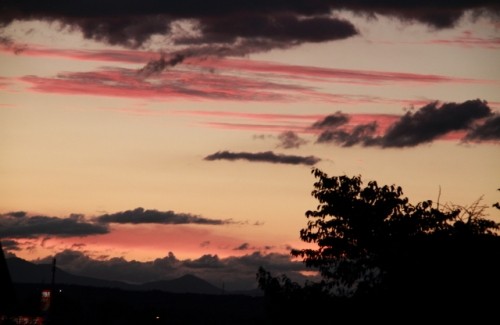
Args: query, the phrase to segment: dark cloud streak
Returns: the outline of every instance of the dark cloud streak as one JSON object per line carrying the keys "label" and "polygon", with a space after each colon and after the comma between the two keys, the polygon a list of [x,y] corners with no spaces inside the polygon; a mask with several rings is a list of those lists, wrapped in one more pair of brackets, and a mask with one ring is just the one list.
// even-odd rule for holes
{"label": "dark cloud streak", "polygon": [[167,59],[165,55],[161,55],[160,59],[156,60],[152,60],[148,62],[145,66],[138,71],[138,74],[142,76],[147,77],[151,75],[160,73],[169,67],[172,67],[182,62],[185,58],[185,56],[180,54],[176,54],[171,57]]}
{"label": "dark cloud streak", "polygon": [[66,218],[61,218],[45,216],[29,216],[24,212],[14,212],[0,215],[0,237],[13,238],[32,238],[40,236],[54,236],[63,237],[84,236],[104,234],[109,233],[109,229],[107,225],[103,224],[97,224],[87,220],[81,215],[73,214]]}
{"label": "dark cloud streak", "polygon": [[484,101],[476,100],[472,100],[461,103],[447,103],[443,104],[439,107],[437,101],[422,107],[414,113],[408,112],[397,122],[389,128],[389,129],[379,141],[383,147],[408,147],[430,142],[452,131],[467,130],[472,124],[476,120],[487,117],[491,114],[491,110]]}
{"label": "dark cloud streak", "polygon": [[349,147],[353,146],[357,144],[361,144],[368,145],[373,144],[373,137],[378,127],[376,122],[371,123],[358,125],[349,131],[345,130],[328,130],[324,131],[318,136],[317,141],[319,143],[335,143],[340,144],[345,147]]}
{"label": "dark cloud streak", "polygon": [[487,141],[491,140],[496,141],[500,141],[500,114],[496,114],[486,120],[483,124],[475,125],[472,129],[466,136],[464,139],[466,141]]}
{"label": "dark cloud streak", "polygon": [[[154,0],[128,1],[108,0],[110,1],[84,0],[67,1],[5,0],[0,3],[0,27],[8,25],[14,21],[33,20],[56,21],[65,26],[82,31],[84,37],[111,44],[135,48],[143,46],[155,35],[167,36],[173,44],[197,46],[198,53],[220,51],[219,55],[241,55],[297,45],[306,42],[322,42],[348,38],[358,34],[356,27],[348,21],[335,17],[337,12],[344,10],[369,17],[380,15],[394,17],[403,21],[416,21],[437,28],[453,27],[466,11],[473,11],[476,16],[483,15],[499,19],[500,6],[497,1],[490,0],[438,1],[380,1],[362,0],[358,1],[300,0],[289,1],[273,0],[261,1],[239,0],[212,0],[158,1]],[[182,35],[176,35],[174,24],[190,22],[193,32]]]}
{"label": "dark cloud streak", "polygon": [[245,160],[253,162],[264,162],[284,164],[291,164],[296,165],[300,164],[309,165],[313,165],[320,161],[320,159],[316,157],[312,156],[302,156],[290,155],[276,154],[270,151],[255,153],[241,152],[235,153],[227,151],[220,151],[205,157],[204,159],[209,161],[220,160],[228,160],[232,161],[237,160]]}
{"label": "dark cloud streak", "polygon": [[101,223],[138,224],[193,224],[216,225],[220,225],[234,223],[230,220],[209,219],[199,216],[186,213],[177,213],[170,211],[146,210],[142,208],[137,208],[135,209],[111,214],[107,214],[97,217],[95,220]]}
{"label": "dark cloud streak", "polygon": [[[234,43],[237,37],[241,37],[247,39],[266,39],[275,41],[278,44],[299,44],[305,42],[321,42],[347,38],[355,35],[358,33],[353,25],[348,21],[335,18],[325,17],[316,17],[300,18],[292,14],[281,14],[270,16],[259,14],[249,15],[242,15],[218,17],[217,19],[210,18],[201,20],[202,29],[204,37],[202,42]],[[184,40],[186,43],[190,40]]]}
{"label": "dark cloud streak", "polygon": [[331,128],[335,128],[342,125],[346,124],[349,120],[349,116],[339,111],[338,111],[334,114],[332,114],[325,117],[321,120],[316,122],[312,125],[312,128],[316,129]]}
{"label": "dark cloud streak", "polygon": [[239,246],[234,248],[233,250],[248,250],[250,247],[249,243],[244,243]]}
{"label": "dark cloud streak", "polygon": [[0,215],[0,238],[31,238],[54,237],[80,237],[106,234],[110,232],[109,224],[113,223],[118,224],[171,224],[175,225],[184,224],[217,225],[233,224],[237,223],[229,219],[224,220],[218,219],[209,219],[196,215],[185,213],[177,213],[170,211],[146,210],[142,208],[135,208],[137,209],[127,211],[101,215],[93,218],[86,218],[80,214],[72,214],[65,218],[53,217],[36,215],[32,216],[23,211],[11,212]]}
{"label": "dark cloud streak", "polygon": [[441,104],[437,102],[432,102],[414,111],[409,111],[398,120],[388,127],[382,135],[377,134],[379,125],[375,122],[360,124],[350,128],[346,126],[350,116],[338,112],[312,124],[311,128],[321,130],[316,141],[318,143],[334,143],[346,147],[357,145],[368,146],[377,146],[385,148],[395,148],[412,147],[434,141],[452,132],[467,132],[463,141],[477,141],[500,140],[500,118],[498,114],[494,115],[487,102],[478,99],[457,103],[452,102]]}

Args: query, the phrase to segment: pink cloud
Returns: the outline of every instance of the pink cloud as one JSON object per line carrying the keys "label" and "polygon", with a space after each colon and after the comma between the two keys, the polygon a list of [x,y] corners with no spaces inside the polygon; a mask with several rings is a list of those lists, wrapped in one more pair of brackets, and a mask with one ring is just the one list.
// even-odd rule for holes
{"label": "pink cloud", "polygon": [[83,50],[61,49],[53,49],[35,45],[22,45],[9,42],[0,43],[0,52],[16,55],[38,57],[54,57],[84,61],[99,61],[110,62],[133,63],[142,64],[150,60],[156,59],[159,55],[157,53],[149,51],[127,50]]}
{"label": "pink cloud", "polygon": [[0,90],[6,90],[12,85],[12,81],[8,78],[4,77],[0,77]]}
{"label": "pink cloud", "polygon": [[207,122],[202,124],[212,128],[224,129],[237,130],[249,131],[262,132],[276,132],[278,133],[286,131],[293,131],[297,133],[307,133],[305,127],[301,127],[286,125],[287,124],[282,125],[260,124],[243,123],[217,122]]}
{"label": "pink cloud", "polygon": [[[224,111],[184,111],[186,112],[177,111],[176,114],[191,115],[206,116],[218,118],[236,118],[267,121],[285,121],[289,120],[293,121],[297,121],[301,124],[309,126],[313,123],[326,117],[326,114],[276,114],[256,113]],[[381,126],[387,125],[387,123],[391,124],[401,117],[400,115],[382,114],[352,114],[348,116],[352,119],[348,122],[356,125],[368,123],[376,120]]]}
{"label": "pink cloud", "polygon": [[212,68],[230,70],[245,71],[278,77],[316,81],[321,81],[349,83],[369,85],[374,85],[398,82],[427,84],[448,82],[453,83],[470,83],[487,82],[489,81],[463,78],[459,78],[437,75],[410,73],[346,69],[325,68],[306,66],[288,65],[262,61],[258,61],[223,58],[225,59],[213,58],[200,60],[195,58],[185,60],[184,64],[189,64],[207,68]]}
{"label": "pink cloud", "polygon": [[474,34],[470,31],[464,31],[460,36],[450,39],[437,39],[431,40],[426,43],[431,44],[438,44],[445,45],[458,46],[468,48],[500,49],[500,37],[495,37],[485,38],[472,35]]}
{"label": "pink cloud", "polygon": [[298,95],[294,94],[295,90],[300,92],[303,87],[227,76],[213,76],[208,74],[177,71],[172,71],[158,78],[151,78],[147,79],[141,78],[132,70],[121,69],[103,70],[93,72],[64,73],[52,78],[29,76],[22,77],[21,80],[30,84],[32,90],[39,92],[66,94],[72,94],[136,98],[179,99],[204,100],[229,100],[262,101],[281,101],[285,102],[296,100]]}
{"label": "pink cloud", "polygon": [[[216,254],[220,257],[240,256],[249,252],[242,250],[234,250],[244,242],[252,242],[252,248],[269,246],[264,243],[257,243],[248,238],[242,238],[215,231],[208,227],[187,225],[114,225],[111,232],[105,235],[97,236],[89,236],[85,238],[47,238],[44,243],[46,250],[58,252],[68,249],[76,249],[87,253],[96,252],[114,257],[125,256],[129,259],[150,260],[166,255],[170,251],[182,258],[196,258],[205,254]],[[270,251],[285,252],[284,247],[274,246]],[[41,251],[37,254],[43,255]]]}
{"label": "pink cloud", "polygon": [[247,119],[266,120],[303,120],[314,121],[320,119],[324,117],[324,115],[318,114],[301,115],[297,114],[278,114],[256,113],[224,111],[177,111],[176,114],[189,115],[193,115],[215,117],[231,117]]}
{"label": "pink cloud", "polygon": [[178,70],[172,70],[152,78],[142,78],[135,70],[129,69],[107,69],[88,72],[68,72],[59,74],[55,77],[26,76],[19,79],[31,85],[30,89],[37,92],[50,93],[56,93],[66,95],[87,95],[134,98],[152,98],[166,100],[186,99],[193,100],[259,101],[278,102],[318,101],[341,104],[352,105],[369,103],[390,104],[417,104],[421,101],[394,100],[371,96],[365,96],[325,93],[310,87],[244,77]]}
{"label": "pink cloud", "polygon": [[[330,82],[370,85],[385,85],[393,83],[423,84],[438,83],[468,83],[497,82],[482,80],[423,74],[326,68],[280,64],[269,62],[230,58],[206,58],[188,57],[181,63],[158,74],[145,78],[139,74],[139,70],[120,68],[103,68],[95,71],[81,72],[65,72],[52,77],[26,76],[19,79],[31,85],[30,89],[37,92],[53,93],[71,95],[86,95],[167,100],[254,101],[286,102],[312,101],[348,105],[368,104],[411,105],[422,105],[429,101],[391,99],[374,96],[339,94],[330,93],[303,81]],[[87,60],[134,63],[144,63],[156,59],[159,54],[146,51],[116,50],[84,50],[50,49],[38,47],[27,47],[19,51],[20,55],[43,56],[57,56],[77,60]],[[0,88],[6,88],[9,80],[4,78],[0,80]],[[150,113],[143,111],[128,111],[128,113],[144,115]],[[3,51],[12,51],[12,44],[1,47]]]}
{"label": "pink cloud", "polygon": [[[187,114],[195,114],[213,116],[218,119],[227,117],[230,118],[240,118],[244,121],[251,120],[257,121],[255,123],[243,122],[204,122],[203,125],[213,128],[227,129],[247,131],[263,132],[280,133],[286,131],[292,131],[296,133],[307,134],[319,134],[321,130],[311,128],[312,123],[322,119],[327,115],[301,115],[279,114],[255,114],[228,112],[208,112],[208,114],[203,114],[206,112],[188,111]],[[378,126],[378,133],[384,133],[390,125],[400,119],[401,115],[379,114],[349,114],[350,120],[343,128],[351,129],[358,125],[366,124],[376,122]]]}
{"label": "pink cloud", "polygon": [[[254,78],[263,77],[282,78],[288,80],[314,81],[318,82],[325,81],[351,84],[378,85],[392,83],[431,84],[436,83],[482,83],[491,81],[426,74],[346,69],[325,68],[308,66],[290,65],[270,62],[231,58],[201,57],[188,57],[181,63],[186,66],[224,73],[234,71],[252,73]],[[53,49],[30,45],[19,45],[8,43],[0,44],[0,51],[19,55],[49,57],[59,57],[76,60],[145,64],[150,61],[158,58],[160,54],[149,51],[129,50],[87,50]],[[500,44],[500,38],[484,39],[472,36],[471,32],[465,32],[462,36],[452,40],[433,40],[428,43],[451,44],[459,44],[471,46],[484,46],[497,49]]]}

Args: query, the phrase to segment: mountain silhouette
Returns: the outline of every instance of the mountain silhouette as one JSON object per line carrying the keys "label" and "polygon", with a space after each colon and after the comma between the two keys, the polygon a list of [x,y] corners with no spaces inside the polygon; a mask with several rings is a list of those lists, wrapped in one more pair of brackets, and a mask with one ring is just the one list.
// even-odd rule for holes
{"label": "mountain silhouette", "polygon": [[[17,283],[29,283],[50,285],[52,277],[52,264],[35,264],[19,258],[8,258],[6,261],[12,278],[12,282]],[[56,267],[55,278],[57,284],[68,284],[98,287],[105,287],[125,289],[133,289],[135,286],[119,281],[111,281],[76,275],[71,274]]]}
{"label": "mountain silhouette", "polygon": [[[201,278],[188,274],[176,279],[151,282],[139,285],[129,284],[118,281],[109,281],[71,274],[58,268],[55,269],[55,280],[50,302],[50,310],[41,309],[41,292],[52,285],[52,264],[37,264],[18,258],[4,259],[4,271],[10,273],[17,298],[12,312],[5,313],[9,310],[0,311],[0,323],[8,317],[16,317],[20,315],[33,322],[41,320],[53,325],[68,324],[76,325],[101,324],[143,325],[176,324],[237,324],[241,325],[264,324],[266,319],[264,299],[262,295],[249,295],[224,292]],[[4,293],[4,287],[0,287],[0,294]]]}
{"label": "mountain silhouette", "polygon": [[212,294],[222,294],[223,290],[215,286],[200,278],[193,275],[188,274],[179,278],[171,280],[155,281],[146,283],[138,286],[144,290],[158,290],[176,293],[189,293]]}
{"label": "mountain silhouette", "polygon": [[[147,291],[156,290],[175,293],[216,294],[222,294],[223,290],[196,276],[188,274],[176,279],[156,281],[139,284],[131,284],[119,281],[111,281],[76,275],[69,273],[56,267],[55,276],[55,284],[61,284],[78,285],[82,286],[115,288],[119,289],[139,291]],[[14,257],[12,258],[7,258],[6,261],[13,283],[25,283],[50,285],[52,277],[52,265],[48,264],[35,264],[19,258]]]}

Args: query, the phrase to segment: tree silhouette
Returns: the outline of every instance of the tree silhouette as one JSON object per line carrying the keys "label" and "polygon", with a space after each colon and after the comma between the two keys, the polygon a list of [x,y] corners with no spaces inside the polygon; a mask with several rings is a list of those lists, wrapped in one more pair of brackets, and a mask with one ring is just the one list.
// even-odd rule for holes
{"label": "tree silhouette", "polygon": [[459,206],[453,206],[443,211],[433,207],[432,201],[428,200],[414,205],[410,204],[408,198],[404,197],[401,187],[391,186],[380,186],[374,181],[370,181],[364,188],[360,176],[349,177],[345,176],[330,177],[319,169],[312,169],[316,180],[312,194],[319,202],[317,209],[305,212],[308,219],[307,227],[301,230],[300,236],[303,241],[317,243],[318,249],[291,250],[292,255],[302,257],[307,266],[318,268],[333,294],[348,295],[383,284],[386,278],[395,272],[395,262],[412,253],[412,258],[424,253],[427,246],[443,245],[451,240],[463,240],[469,236],[484,237],[495,236],[499,228],[498,224],[482,217],[478,202],[465,212],[469,215],[465,222]]}
{"label": "tree silhouette", "polygon": [[340,318],[346,319],[344,315],[350,314],[345,312],[346,302],[344,298],[334,297],[328,294],[323,283],[307,282],[302,286],[293,281],[284,274],[274,277],[262,267],[260,267],[257,274],[258,286],[265,291],[265,304],[267,315],[272,324],[293,324],[297,323],[322,321],[325,316],[321,313],[311,313],[310,310],[317,310],[328,309],[330,313],[336,312],[337,320]]}
{"label": "tree silhouette", "polygon": [[[315,244],[316,248],[312,248],[290,251],[294,257],[301,257],[307,266],[318,269],[323,279],[317,292],[326,292],[332,297],[346,297],[365,307],[370,306],[371,310],[379,312],[389,305],[414,314],[418,310],[421,316],[439,312],[449,320],[451,311],[463,314],[465,309],[471,315],[480,308],[494,308],[487,296],[500,293],[499,276],[500,249],[499,224],[485,218],[485,206],[480,205],[480,200],[467,207],[450,205],[440,208],[434,206],[430,199],[412,206],[399,186],[380,186],[372,180],[364,187],[360,176],[330,176],[315,167],[312,172],[316,179],[312,196],[319,201],[317,209],[306,212],[307,226],[299,232],[303,241]],[[276,281],[262,269],[258,275],[260,287],[266,292],[287,292],[288,298],[293,290],[304,291],[308,287],[300,288],[287,282],[285,277]]]}

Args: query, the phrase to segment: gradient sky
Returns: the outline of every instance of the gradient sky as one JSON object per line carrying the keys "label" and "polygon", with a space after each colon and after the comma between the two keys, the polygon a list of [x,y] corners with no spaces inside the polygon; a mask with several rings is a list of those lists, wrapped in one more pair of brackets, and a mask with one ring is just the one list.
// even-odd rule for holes
{"label": "gradient sky", "polygon": [[[400,185],[413,204],[429,199],[445,204],[469,205],[480,198],[489,207],[500,199],[500,171],[500,9],[496,1],[425,1],[396,4],[392,1],[296,1],[290,3],[279,1],[151,1],[72,1],[49,7],[36,1],[5,1],[0,6],[0,236],[5,250],[27,260],[46,262],[57,255],[59,267],[97,277],[143,282],[193,273],[215,282],[223,278],[235,288],[255,286],[255,272],[260,265],[288,274],[304,270],[300,262],[289,260],[290,247],[303,247],[298,231],[306,225],[305,211],[317,207],[311,193],[314,181],[310,168],[317,167],[330,175],[360,175],[366,181]],[[499,211],[488,207],[489,218],[500,222]]]}

